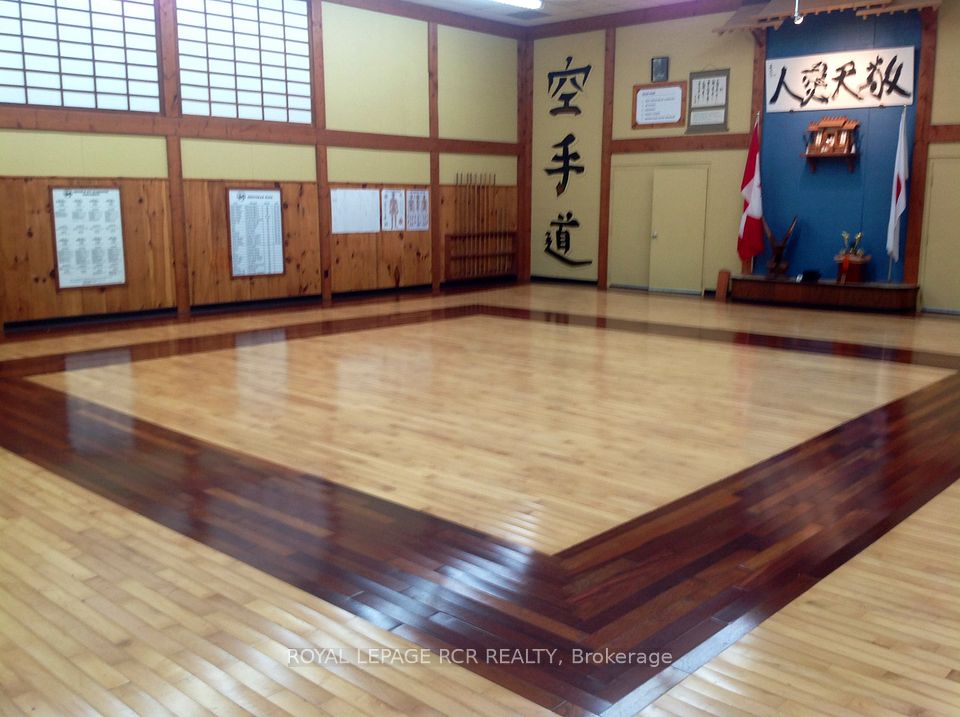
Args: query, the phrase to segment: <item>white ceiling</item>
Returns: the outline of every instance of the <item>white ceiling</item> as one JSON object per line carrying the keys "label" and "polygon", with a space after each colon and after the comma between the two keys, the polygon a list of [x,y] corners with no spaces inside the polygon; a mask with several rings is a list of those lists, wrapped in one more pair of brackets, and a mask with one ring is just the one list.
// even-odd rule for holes
{"label": "white ceiling", "polygon": [[[547,13],[542,17],[531,19],[524,19],[524,11],[519,8],[501,4],[490,0],[411,0],[417,4],[429,6],[483,18],[524,26],[528,26],[556,22],[679,3],[686,0],[543,0],[543,6],[539,12]],[[521,13],[520,18],[515,15]]]}

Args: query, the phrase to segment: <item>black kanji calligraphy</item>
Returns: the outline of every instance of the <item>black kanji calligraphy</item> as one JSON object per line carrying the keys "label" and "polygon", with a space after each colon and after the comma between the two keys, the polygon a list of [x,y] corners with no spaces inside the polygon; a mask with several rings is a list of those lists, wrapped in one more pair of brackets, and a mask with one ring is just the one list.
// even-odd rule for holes
{"label": "black kanji calligraphy", "polygon": [[559,142],[551,146],[559,151],[552,157],[551,162],[558,163],[557,167],[548,167],[544,169],[547,175],[560,175],[560,180],[555,187],[557,196],[563,194],[566,189],[571,174],[582,174],[585,170],[584,166],[575,164],[582,158],[578,152],[570,150],[570,146],[576,141],[576,137],[570,132]]}
{"label": "black kanji calligraphy", "polygon": [[908,98],[911,94],[898,84],[903,71],[903,62],[897,63],[898,58],[895,54],[883,68],[884,60],[879,54],[875,61],[868,64],[866,82],[859,87],[860,91],[867,89],[871,95],[878,99],[886,95],[895,93]]}
{"label": "black kanji calligraphy", "polygon": [[556,220],[550,222],[551,230],[546,232],[544,253],[570,266],[584,266],[592,264],[592,260],[576,260],[568,257],[571,247],[571,238],[570,229],[580,228],[580,224],[571,211],[567,211],[565,215],[559,213]]}
{"label": "black kanji calligraphy", "polygon": [[551,97],[559,101],[560,105],[550,109],[550,115],[568,114],[577,115],[581,114],[581,109],[571,103],[581,91],[582,92],[592,68],[591,64],[573,68],[571,66],[573,58],[569,55],[566,59],[566,67],[562,70],[551,71],[547,73],[548,85],[548,91]]}

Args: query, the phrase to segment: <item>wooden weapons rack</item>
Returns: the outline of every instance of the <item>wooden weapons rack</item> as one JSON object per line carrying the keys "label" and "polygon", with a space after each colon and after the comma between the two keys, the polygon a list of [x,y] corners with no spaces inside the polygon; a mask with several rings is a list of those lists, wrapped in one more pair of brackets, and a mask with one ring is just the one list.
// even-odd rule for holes
{"label": "wooden weapons rack", "polygon": [[457,174],[455,189],[455,213],[454,232],[445,234],[445,281],[452,281],[517,276],[517,233],[509,228],[508,218],[504,209],[496,205],[496,175],[477,174]]}

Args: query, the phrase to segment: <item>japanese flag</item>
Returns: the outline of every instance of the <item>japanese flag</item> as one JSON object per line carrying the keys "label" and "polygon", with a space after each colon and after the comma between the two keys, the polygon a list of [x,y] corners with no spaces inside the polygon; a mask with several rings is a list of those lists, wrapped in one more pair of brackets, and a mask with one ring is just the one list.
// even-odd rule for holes
{"label": "japanese flag", "polygon": [[904,108],[900,121],[898,142],[894,169],[892,189],[890,215],[888,227],[886,247],[887,253],[894,263],[899,261],[900,236],[901,217],[906,209],[906,184],[909,174],[907,160],[905,123],[906,119],[906,112]]}
{"label": "japanese flag", "polygon": [[744,205],[740,224],[738,242],[738,255],[745,261],[754,257],[762,251],[764,246],[762,218],[763,214],[762,207],[760,171],[760,155],[759,122],[754,127],[752,135],[741,187],[741,194],[744,200]]}

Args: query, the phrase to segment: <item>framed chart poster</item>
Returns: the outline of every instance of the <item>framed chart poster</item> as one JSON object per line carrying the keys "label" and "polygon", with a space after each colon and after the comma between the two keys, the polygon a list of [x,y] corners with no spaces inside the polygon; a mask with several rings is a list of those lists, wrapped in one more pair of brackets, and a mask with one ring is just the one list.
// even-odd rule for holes
{"label": "framed chart poster", "polygon": [[407,205],[406,214],[407,229],[411,231],[424,231],[429,230],[430,218],[430,194],[428,189],[408,189],[406,193],[406,201]]}
{"label": "framed chart poster", "polygon": [[284,274],[285,269],[283,249],[282,212],[281,193],[279,189],[228,189],[228,215],[230,227],[230,240],[232,277],[246,277]]}
{"label": "framed chart poster", "polygon": [[637,130],[657,127],[680,127],[684,125],[687,82],[683,81],[637,85],[633,89],[633,108],[632,127]]}
{"label": "framed chart poster", "polygon": [[124,246],[119,188],[51,188],[51,201],[54,223],[54,238],[57,267],[57,289],[120,285],[126,283]]}
{"label": "framed chart poster", "polygon": [[406,228],[405,205],[405,190],[401,189],[383,189],[381,192],[381,227],[382,231],[402,231]]}

